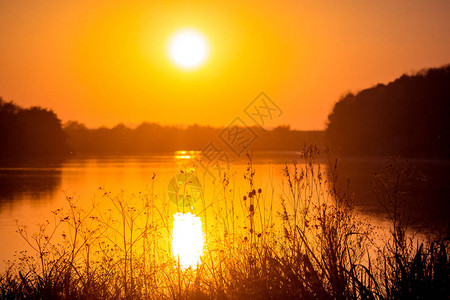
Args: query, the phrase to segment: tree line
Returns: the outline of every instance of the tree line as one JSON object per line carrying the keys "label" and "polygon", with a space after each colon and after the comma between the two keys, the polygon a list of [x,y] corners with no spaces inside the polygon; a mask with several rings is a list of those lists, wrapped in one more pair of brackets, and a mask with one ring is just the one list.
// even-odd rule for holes
{"label": "tree line", "polygon": [[[82,154],[143,154],[153,152],[184,150],[203,150],[210,142],[221,143],[218,137],[226,128],[195,125],[185,126],[165,126],[158,124],[145,122],[134,128],[127,127],[123,124],[119,124],[111,128],[102,127],[94,129],[90,129],[78,122],[68,122],[64,128],[65,133],[67,134],[70,147],[74,152]],[[252,150],[271,150],[298,151],[303,148],[303,144],[311,144],[324,145],[324,131],[303,131],[293,130],[288,126],[280,126],[273,129],[265,131],[255,127],[247,128],[240,128],[240,130],[248,129],[256,134],[255,140],[245,149]],[[231,151],[222,142],[221,149]]]}
{"label": "tree line", "polygon": [[332,112],[329,116],[326,132],[327,143],[336,153],[351,155],[399,155],[417,157],[450,157],[450,116],[450,66],[425,70],[413,75],[404,75],[387,85],[381,84],[354,94],[350,93],[341,98],[335,105]]}
{"label": "tree line", "polygon": [[[341,98],[335,105],[328,119],[326,131],[305,131],[293,130],[288,126],[280,126],[267,131],[254,127],[249,128],[258,136],[247,150],[291,150],[298,151],[305,144],[315,144],[320,148],[327,144],[334,153],[349,155],[399,155],[421,157],[450,157],[449,129],[450,125],[450,65],[445,67],[425,70],[413,75],[404,75],[387,85],[381,84],[354,94],[350,93]],[[39,107],[23,108],[11,102],[7,102],[0,98],[0,157],[19,156],[67,155],[71,153],[108,155],[113,154],[141,154],[162,151],[189,150],[201,150],[220,135],[225,128],[195,125],[187,126],[168,126],[145,122],[134,128],[119,124],[111,128],[103,127],[92,129],[76,121],[67,122],[64,126],[52,110]]]}
{"label": "tree line", "polygon": [[0,157],[59,155],[67,154],[69,150],[65,134],[63,130],[61,122],[52,110],[39,107],[22,108],[16,105],[12,102],[7,102],[0,98]]}
{"label": "tree line", "polygon": [[[0,158],[5,157],[62,156],[73,154],[114,155],[119,154],[142,154],[156,152],[183,150],[202,150],[211,142],[218,139],[219,134],[226,128],[195,125],[187,126],[166,126],[154,123],[145,122],[134,128],[119,124],[111,128],[102,127],[98,128],[89,128],[77,121],[70,121],[63,125],[55,113],[51,110],[39,107],[22,108],[11,101],[7,102],[0,98]],[[248,150],[288,150],[297,151],[302,148],[304,144],[324,145],[324,132],[290,130],[290,126],[280,126],[267,131],[254,127],[248,129],[256,133],[256,139],[248,146]],[[227,150],[226,146],[222,145],[223,149]]]}

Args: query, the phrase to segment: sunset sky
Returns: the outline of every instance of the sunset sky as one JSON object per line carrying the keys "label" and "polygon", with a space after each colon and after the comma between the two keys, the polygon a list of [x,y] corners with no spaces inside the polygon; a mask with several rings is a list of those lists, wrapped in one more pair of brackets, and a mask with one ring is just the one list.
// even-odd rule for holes
{"label": "sunset sky", "polygon": [[[414,72],[426,67],[436,67],[450,63],[450,1],[361,1],[226,1],[18,1],[0,1],[0,96],[23,106],[40,106],[52,108],[63,121],[77,120],[91,127],[103,125],[111,126],[121,122],[132,125],[146,121],[167,124],[206,124],[221,127],[242,114],[245,107],[263,90],[283,110],[283,114],[270,125],[290,124],[294,129],[325,129],[327,116],[340,96],[349,91],[356,91],[380,83],[386,83],[405,73]],[[169,58],[168,43],[175,32],[186,28],[195,29],[203,35],[209,46],[209,55],[204,64],[195,69],[185,70],[174,64]]]}

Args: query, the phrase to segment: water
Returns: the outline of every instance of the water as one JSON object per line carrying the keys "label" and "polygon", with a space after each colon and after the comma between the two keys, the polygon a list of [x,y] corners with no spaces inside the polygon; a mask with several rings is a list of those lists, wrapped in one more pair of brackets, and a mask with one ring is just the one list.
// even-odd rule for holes
{"label": "water", "polygon": [[[170,180],[181,171],[193,166],[195,157],[199,156],[199,152],[178,152],[147,156],[105,157],[83,157],[73,158],[62,161],[39,161],[3,162],[0,168],[0,235],[2,243],[0,250],[0,260],[13,259],[15,251],[27,248],[26,242],[16,233],[16,219],[22,225],[26,225],[31,232],[36,231],[38,225],[53,217],[51,211],[66,205],[66,196],[74,197],[81,205],[88,205],[93,201],[101,199],[100,187],[115,194],[123,192],[130,194],[150,190],[152,183],[154,191],[167,201],[167,187]],[[448,183],[450,179],[450,163],[446,161],[422,161],[413,161],[415,172],[403,183],[402,188],[409,198],[412,224],[416,227],[424,227],[430,230],[444,230],[448,222],[447,214],[449,206],[448,202],[450,191]],[[375,192],[377,185],[373,185],[374,173],[383,174],[387,159],[345,159],[339,160],[338,168],[340,187],[345,189],[350,178],[350,191],[354,194],[358,210],[374,224],[385,227],[387,223],[385,211],[376,198],[381,196]],[[291,152],[264,152],[252,154],[256,171],[255,183],[277,203],[283,191],[282,181],[285,162],[301,161],[299,153]],[[248,185],[243,176],[247,167],[247,159],[237,159],[231,166],[232,185],[236,198],[246,194]],[[213,179],[207,176],[199,178],[206,192],[206,197],[215,198],[220,191],[220,181],[218,177],[214,184]],[[319,160],[322,168],[326,168],[327,164],[325,159]]]}

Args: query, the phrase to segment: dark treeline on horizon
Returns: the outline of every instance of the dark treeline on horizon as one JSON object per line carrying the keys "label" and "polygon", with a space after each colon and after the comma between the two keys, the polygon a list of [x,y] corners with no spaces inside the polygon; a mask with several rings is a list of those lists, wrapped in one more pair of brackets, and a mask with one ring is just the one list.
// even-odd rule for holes
{"label": "dark treeline on horizon", "polygon": [[68,153],[69,149],[62,127],[61,122],[53,111],[38,107],[22,108],[16,105],[12,102],[5,102],[0,97],[0,157],[34,156],[53,155],[63,155]]}
{"label": "dark treeline on horizon", "polygon": [[[67,122],[64,126],[52,110],[39,107],[23,108],[11,102],[5,102],[0,97],[0,157],[56,156],[63,156],[73,154],[113,155],[118,154],[142,154],[156,152],[183,150],[202,150],[225,129],[207,126],[193,125],[185,127],[177,126],[166,126],[154,123],[145,122],[134,128],[119,124],[111,128],[103,127],[92,129],[76,121]],[[280,126],[266,131],[256,128],[251,129],[258,134],[258,137],[248,150],[257,150],[299,151],[306,144],[324,145],[324,131],[304,131],[292,130],[287,126]]]}
{"label": "dark treeline on horizon", "polygon": [[[219,128],[207,126],[193,125],[185,127],[173,126],[165,126],[154,123],[143,123],[133,129],[122,124],[119,124],[112,128],[107,128],[103,127],[95,129],[90,129],[83,125],[77,122],[68,122],[63,129],[67,135],[70,147],[75,153],[84,154],[142,154],[152,152],[157,152],[183,150],[203,150],[211,141],[215,141],[224,128]],[[304,131],[292,130],[287,126],[280,126],[273,129],[265,131],[255,127],[251,128],[258,136],[254,143],[247,149],[252,150],[268,150],[291,151],[298,151],[302,149],[304,144],[311,144],[324,145],[324,131]]]}
{"label": "dark treeline on horizon", "polygon": [[355,95],[351,93],[346,95],[336,103],[332,112],[329,116],[328,125],[326,132],[327,143],[334,152],[349,155],[400,155],[414,157],[450,157],[450,65],[441,68],[429,69],[412,76],[404,75],[387,85],[381,84],[371,88],[361,91]]}
{"label": "dark treeline on horizon", "polygon": [[[450,117],[450,66],[427,70],[411,76],[405,75],[386,85],[381,84],[354,94],[348,94],[337,102],[328,118],[327,131],[305,131],[293,130],[288,126],[281,126],[268,130],[251,127],[258,137],[248,150],[300,151],[304,144],[313,144],[322,149],[327,143],[332,152],[345,155],[400,155],[414,157],[450,157]],[[201,150],[218,137],[224,128],[196,125],[184,127],[178,126],[168,126],[145,122],[134,128],[119,124],[111,128],[102,127],[93,129],[75,121],[68,122],[63,126],[53,110],[37,107],[23,108],[11,102],[5,102],[0,97],[0,157],[18,157],[81,154],[109,155],[114,154],[142,154],[154,152],[185,150]]]}

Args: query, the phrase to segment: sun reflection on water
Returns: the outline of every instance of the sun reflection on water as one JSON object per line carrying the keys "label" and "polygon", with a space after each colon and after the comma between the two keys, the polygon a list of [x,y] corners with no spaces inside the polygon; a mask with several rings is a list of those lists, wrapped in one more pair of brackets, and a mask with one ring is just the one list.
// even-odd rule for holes
{"label": "sun reflection on water", "polygon": [[195,158],[199,153],[199,151],[191,151],[181,150],[179,151],[175,151],[174,155],[173,157],[177,160],[187,160]]}
{"label": "sun reflection on water", "polygon": [[200,218],[194,215],[189,212],[184,214],[178,212],[173,215],[174,218],[172,238],[172,252],[174,256],[179,262],[180,268],[185,269],[190,267],[194,268],[201,263],[200,258],[203,253],[204,239],[202,228],[202,222]]}

